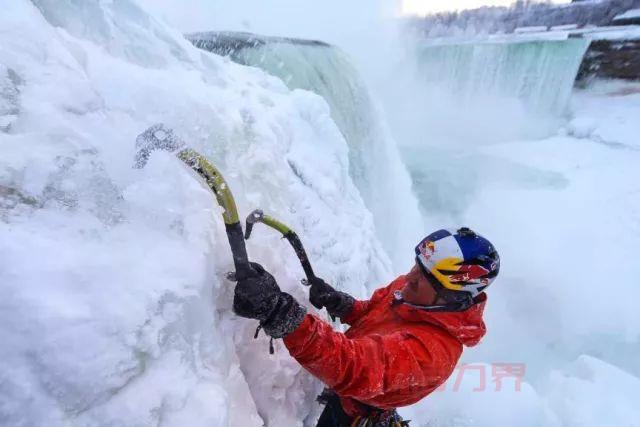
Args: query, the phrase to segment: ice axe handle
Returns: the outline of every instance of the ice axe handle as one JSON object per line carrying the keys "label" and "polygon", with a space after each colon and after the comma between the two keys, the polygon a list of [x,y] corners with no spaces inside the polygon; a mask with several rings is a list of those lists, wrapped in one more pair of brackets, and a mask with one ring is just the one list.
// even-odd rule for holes
{"label": "ice axe handle", "polygon": [[246,223],[245,230],[244,239],[247,240],[249,239],[253,228],[254,222],[247,220]]}
{"label": "ice axe handle", "polygon": [[309,260],[301,241],[298,236],[293,230],[283,223],[272,217],[264,214],[264,212],[260,209],[256,209],[246,217],[245,233],[244,238],[249,239],[251,235],[253,227],[256,222],[261,222],[281,233],[283,237],[287,239],[293,248],[302,266],[306,276],[306,280],[301,281],[302,285],[308,286],[312,284],[315,278],[316,278]]}
{"label": "ice axe handle", "polygon": [[225,225],[228,239],[233,257],[234,265],[236,270],[235,275],[236,280],[240,280],[257,274],[251,266],[249,262],[246,250],[242,228],[240,222]]}
{"label": "ice axe handle", "polygon": [[256,209],[248,215],[246,219],[244,239],[247,240],[250,238],[253,228],[254,224],[257,222],[264,222],[264,212],[260,209]]}
{"label": "ice axe handle", "polygon": [[283,237],[287,239],[293,248],[302,266],[306,276],[306,280],[300,282],[306,286],[310,286],[313,282],[316,277],[314,273],[311,265],[305,250],[303,246],[301,241],[296,233],[291,230],[289,230]]}

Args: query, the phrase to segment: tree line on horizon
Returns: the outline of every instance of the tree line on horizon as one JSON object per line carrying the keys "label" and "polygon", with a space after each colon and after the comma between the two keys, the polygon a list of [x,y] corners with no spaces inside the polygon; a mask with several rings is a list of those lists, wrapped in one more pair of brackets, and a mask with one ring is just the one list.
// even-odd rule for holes
{"label": "tree line on horizon", "polygon": [[469,10],[446,12],[442,12],[422,17],[409,18],[408,26],[411,30],[425,37],[469,36],[485,34],[513,33],[517,28],[528,27],[549,27],[565,25],[575,25],[579,28],[590,26],[603,26],[612,25],[615,17],[631,9],[640,8],[640,0],[575,0],[571,3],[558,5],[546,1],[518,0],[511,7],[497,6],[486,6]]}

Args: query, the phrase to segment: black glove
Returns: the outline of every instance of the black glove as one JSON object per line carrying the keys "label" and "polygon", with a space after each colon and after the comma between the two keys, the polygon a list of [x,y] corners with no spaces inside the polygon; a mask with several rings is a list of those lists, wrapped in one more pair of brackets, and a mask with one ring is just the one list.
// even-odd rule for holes
{"label": "black glove", "polygon": [[281,338],[296,329],[302,323],[306,310],[290,295],[281,291],[273,276],[266,271],[260,264],[250,263],[256,274],[238,281],[234,292],[233,311],[240,316],[259,320],[262,327],[267,334],[274,338]]}
{"label": "black glove", "polygon": [[315,307],[319,309],[325,307],[331,316],[340,318],[344,317],[350,313],[353,307],[355,300],[352,296],[340,291],[337,291],[322,279],[318,278],[314,278],[311,282],[310,294],[309,299],[312,304]]}

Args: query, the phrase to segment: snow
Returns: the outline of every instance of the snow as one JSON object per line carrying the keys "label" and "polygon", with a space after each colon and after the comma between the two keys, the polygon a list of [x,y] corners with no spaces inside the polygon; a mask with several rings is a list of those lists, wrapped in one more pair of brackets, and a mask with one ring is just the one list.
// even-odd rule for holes
{"label": "snow", "polygon": [[581,28],[577,28],[574,24],[550,27],[548,31],[546,27],[528,27],[516,29],[514,33],[477,34],[461,36],[431,37],[425,40],[424,43],[430,45],[450,45],[471,44],[475,45],[499,43],[523,43],[537,41],[558,41],[565,40],[569,38],[584,38],[590,40],[617,40],[636,39],[640,38],[640,25],[602,26],[603,27],[588,26]]}
{"label": "snow", "polygon": [[[158,22],[130,2],[63,2],[18,0],[5,7],[0,17],[2,40],[0,47],[3,128],[0,139],[4,151],[0,159],[0,267],[2,328],[0,332],[0,425],[261,425],[264,420],[275,425],[298,425],[317,405],[312,402],[319,386],[277,344],[276,356],[269,356],[267,339],[252,340],[255,323],[231,315],[231,286],[222,278],[232,265],[220,212],[209,192],[170,155],[154,154],[145,170],[132,169],[136,135],[160,120],[212,159],[224,173],[244,214],[259,206],[299,231],[318,273],[341,288],[363,297],[367,288],[389,278],[389,260],[376,237],[372,219],[348,174],[347,147],[322,98],[305,91],[290,91],[280,80],[193,48],[178,32]],[[304,302],[307,298],[298,281],[303,276],[289,246],[274,233],[256,231],[248,247],[251,258],[267,265],[283,287]]]}
{"label": "snow", "polygon": [[431,37],[420,42],[426,45],[432,45],[436,46],[443,45],[452,45],[471,44],[475,45],[492,44],[511,44],[532,42],[539,41],[560,41],[567,40],[571,33],[565,30],[561,30],[557,31],[553,30],[549,31],[512,33],[481,34],[472,36],[444,37]]}
{"label": "snow", "polygon": [[[637,114],[640,109],[640,84],[628,83],[623,85],[615,82],[601,83],[587,92],[583,91],[577,93],[574,98],[574,107],[575,115],[566,126],[567,133],[578,138],[592,140],[614,148],[634,150],[640,150],[640,141],[638,137],[640,130],[637,125]],[[603,102],[608,103],[607,108],[600,107]]]}
{"label": "snow", "polygon": [[[476,366],[498,362],[523,363],[527,366],[521,393],[507,388],[502,393],[447,390],[406,410],[408,415],[425,414],[434,425],[512,425],[526,421],[534,425],[582,426],[587,425],[640,425],[640,410],[630,399],[640,379],[640,365],[637,358],[640,331],[634,295],[640,266],[632,261],[640,234],[640,203],[638,182],[640,86],[627,82],[607,82],[573,93],[570,119],[554,136],[543,139],[524,139],[479,146],[414,148],[407,155],[431,160],[420,167],[430,172],[420,195],[430,222],[465,224],[490,237],[501,255],[501,277],[491,288],[485,320],[489,332],[480,346],[464,352],[464,363]],[[475,388],[479,381],[469,372],[469,379]],[[487,367],[487,383],[491,371]]]}
{"label": "snow", "polygon": [[[379,239],[374,220],[349,173],[349,148],[323,99],[305,90],[290,90],[282,81],[259,70],[193,48],[178,31],[154,19],[131,2],[13,0],[0,16],[0,305],[0,425],[166,425],[211,426],[312,425],[321,407],[313,400],[322,385],[306,374],[277,341],[275,355],[270,355],[265,335],[252,339],[256,324],[231,314],[231,287],[223,275],[233,268],[220,211],[209,192],[171,155],[156,152],[143,170],[132,169],[136,136],[150,125],[163,121],[195,148],[205,153],[225,174],[243,216],[258,206],[291,226],[301,235],[318,275],[361,298],[391,277],[391,262]],[[640,411],[634,399],[640,380],[640,329],[634,297],[640,268],[634,257],[640,233],[640,203],[638,181],[640,85],[609,81],[572,93],[569,110],[553,118],[563,125],[544,137],[510,133],[514,118],[532,119],[516,99],[517,115],[508,114],[489,98],[478,116],[459,114],[456,121],[444,121],[436,134],[425,122],[425,111],[466,106],[460,98],[415,100],[425,89],[398,73],[375,89],[393,89],[412,112],[394,121],[388,98],[380,98],[397,139],[402,143],[429,228],[466,224],[490,238],[502,254],[502,273],[491,289],[486,314],[488,334],[479,346],[465,351],[464,358],[444,389],[401,412],[417,426],[640,426]],[[306,304],[306,291],[297,283],[303,274],[288,244],[270,230],[257,228],[247,246],[251,258],[266,265],[285,289]],[[525,364],[522,381],[505,378],[497,391],[492,372],[497,362]],[[542,70],[523,79],[544,86],[556,81],[557,73]],[[402,61],[370,62],[377,72],[389,64],[397,73]],[[485,388],[476,390],[485,372]],[[409,256],[415,240],[406,243]],[[394,194],[383,194],[390,204]]]}
{"label": "snow", "polygon": [[636,8],[638,9],[631,9],[623,13],[618,15],[613,18],[613,21],[621,20],[625,19],[640,18],[640,8]]}
{"label": "snow", "polygon": [[525,382],[516,388],[517,379],[509,378],[502,380],[499,388],[493,381],[491,373],[492,368],[490,364],[477,363],[464,368],[458,367],[442,389],[435,392],[427,399],[409,408],[402,409],[401,413],[404,418],[414,420],[413,424],[420,426],[510,426],[536,427],[540,426],[557,427],[562,426],[557,417],[532,386]]}
{"label": "snow", "polygon": [[527,33],[532,33],[543,32],[547,31],[548,28],[545,26],[529,26],[527,27],[519,27],[514,30],[514,33],[518,34]]}
{"label": "snow", "polygon": [[560,419],[563,426],[574,427],[588,425],[635,426],[640,425],[640,411],[636,409],[637,403],[634,395],[640,385],[640,379],[614,366],[590,356],[582,355],[564,369],[552,372],[546,386],[549,391],[548,402]]}
{"label": "snow", "polygon": [[579,25],[575,24],[566,24],[564,25],[559,25],[550,27],[550,30],[553,31],[563,31],[577,29]]}
{"label": "snow", "polygon": [[594,40],[620,40],[622,41],[632,39],[640,39],[640,25],[627,25],[625,26],[620,26],[598,27],[571,31],[570,33]]}
{"label": "snow", "polygon": [[[322,96],[329,105],[331,116],[345,138],[349,149],[349,173],[366,205],[373,215],[376,232],[392,260],[394,272],[398,274],[406,272],[412,261],[406,255],[407,242],[415,240],[417,234],[424,234],[422,221],[415,196],[412,192],[410,179],[397,150],[395,141],[391,137],[380,112],[376,108],[371,96],[349,57],[340,49],[330,45],[280,38],[266,37],[254,34],[225,32],[221,34],[201,33],[187,36],[197,46],[214,46],[206,41],[216,37],[221,49],[213,51],[223,53],[238,63],[258,67],[283,80],[290,89],[305,89]],[[256,46],[230,49],[229,46],[236,46],[249,36]],[[390,226],[388,218],[404,218]],[[392,194],[395,203],[388,203]]]}

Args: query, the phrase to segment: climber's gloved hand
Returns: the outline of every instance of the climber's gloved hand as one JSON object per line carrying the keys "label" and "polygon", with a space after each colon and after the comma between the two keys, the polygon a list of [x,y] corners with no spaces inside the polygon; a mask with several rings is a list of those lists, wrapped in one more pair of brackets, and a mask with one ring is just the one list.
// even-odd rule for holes
{"label": "climber's gloved hand", "polygon": [[238,316],[259,320],[261,326],[267,334],[274,338],[280,338],[295,330],[302,323],[306,310],[290,295],[281,291],[274,277],[259,264],[250,263],[256,274],[238,280],[234,293],[233,310]]}
{"label": "climber's gloved hand", "polygon": [[310,302],[318,309],[325,307],[331,316],[340,318],[344,317],[350,313],[353,307],[355,300],[353,297],[343,292],[336,290],[320,278],[315,278],[311,280],[311,285],[309,297]]}

